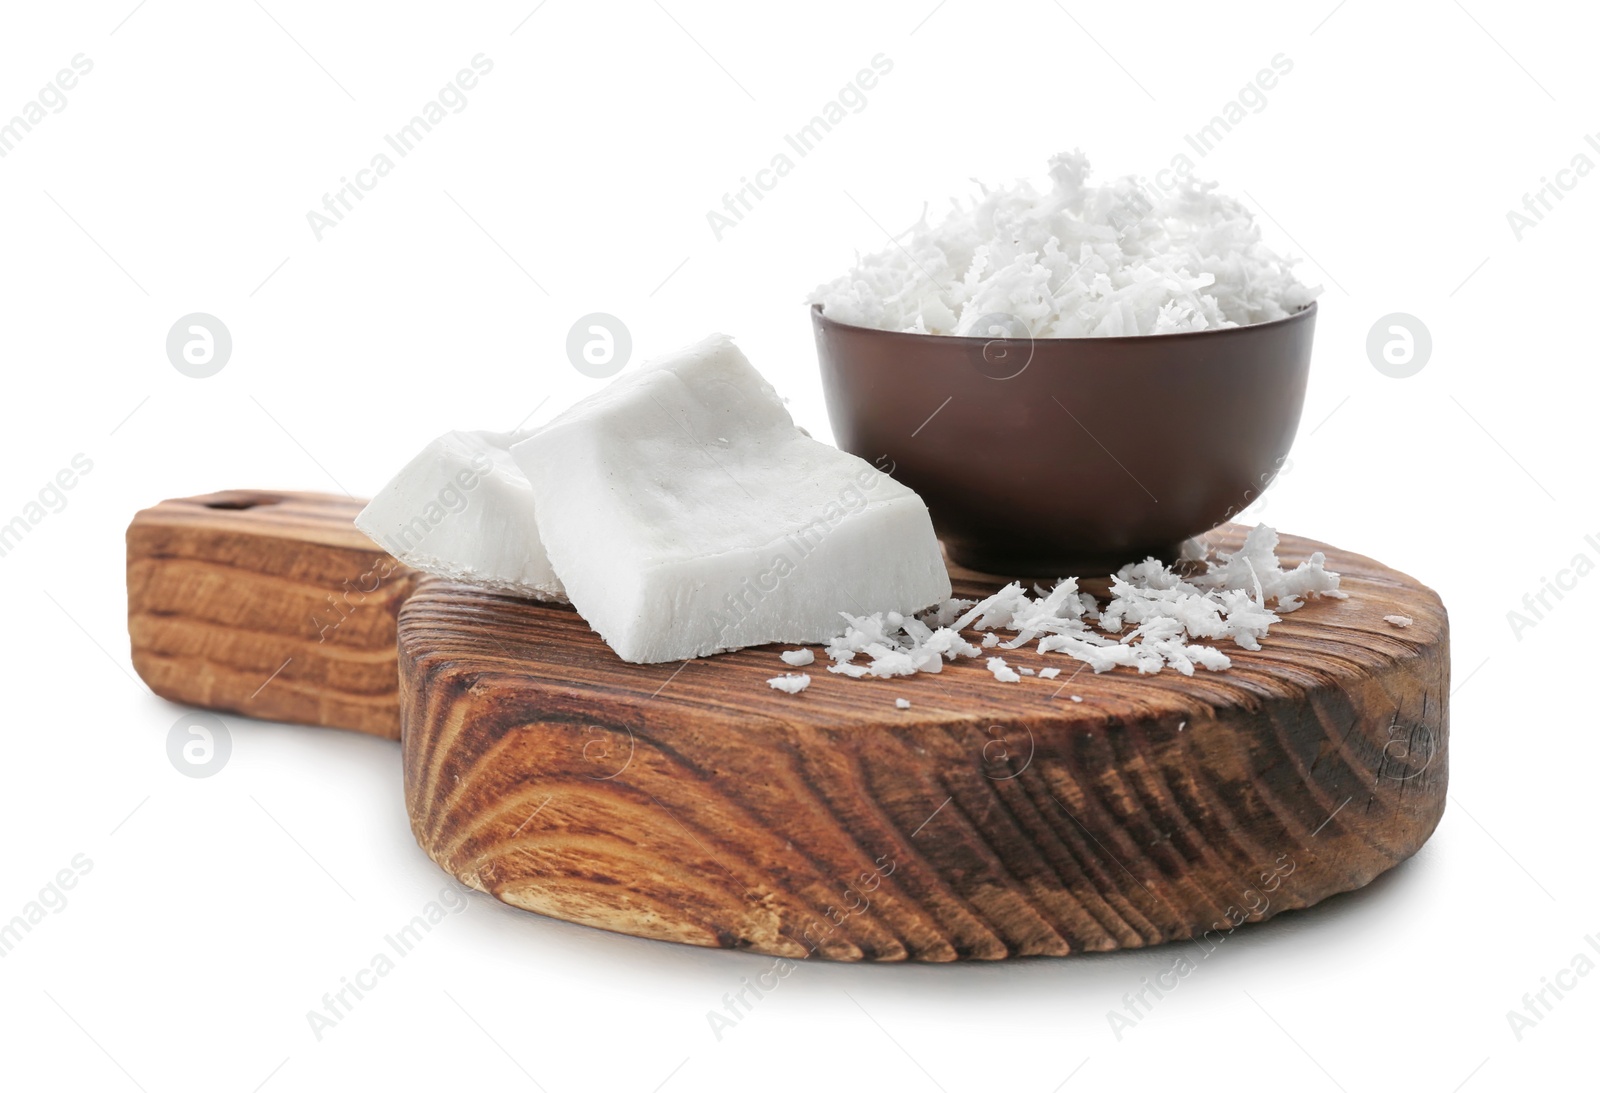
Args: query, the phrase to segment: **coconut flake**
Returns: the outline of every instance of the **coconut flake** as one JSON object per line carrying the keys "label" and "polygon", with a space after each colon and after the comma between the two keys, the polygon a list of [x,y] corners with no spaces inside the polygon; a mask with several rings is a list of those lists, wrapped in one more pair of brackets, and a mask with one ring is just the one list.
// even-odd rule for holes
{"label": "coconut flake", "polygon": [[809,674],[803,673],[799,674],[788,674],[772,678],[767,681],[772,688],[792,695],[797,694],[810,686],[811,678]]}
{"label": "coconut flake", "polygon": [[794,649],[780,653],[780,658],[791,667],[803,667],[814,663],[815,657],[811,649],[807,648]]}
{"label": "coconut flake", "polygon": [[1003,657],[996,656],[987,658],[987,667],[996,680],[1003,682],[1019,682],[1022,678],[1020,674],[1008,666]]}
{"label": "coconut flake", "polygon": [[1406,615],[1394,614],[1384,616],[1384,621],[1398,628],[1408,628],[1414,624],[1414,619]]}

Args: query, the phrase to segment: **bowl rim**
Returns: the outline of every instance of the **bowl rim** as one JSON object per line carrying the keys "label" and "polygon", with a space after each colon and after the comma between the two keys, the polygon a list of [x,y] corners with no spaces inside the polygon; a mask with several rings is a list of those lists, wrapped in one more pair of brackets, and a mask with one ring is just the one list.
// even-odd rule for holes
{"label": "bowl rim", "polygon": [[815,322],[889,338],[957,344],[980,345],[995,341],[1026,341],[1036,344],[1084,345],[1089,344],[1147,343],[1160,340],[1178,340],[1243,336],[1248,332],[1311,321],[1317,312],[1318,301],[1314,298],[1310,303],[1283,318],[1247,325],[1165,333],[1109,336],[1035,337],[1008,339],[969,335],[946,335],[921,332],[893,331],[845,322],[826,315],[820,302],[809,304]]}

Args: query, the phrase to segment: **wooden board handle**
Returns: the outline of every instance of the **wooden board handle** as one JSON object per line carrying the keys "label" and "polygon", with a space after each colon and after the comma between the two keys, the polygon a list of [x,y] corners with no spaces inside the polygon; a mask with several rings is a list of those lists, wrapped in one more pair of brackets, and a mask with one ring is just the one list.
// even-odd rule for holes
{"label": "wooden board handle", "polygon": [[127,531],[128,619],[134,669],[155,693],[176,702],[267,719],[349,729],[395,739],[400,738],[395,618],[421,576],[377,547],[352,524],[365,500],[304,492],[234,490],[163,502],[136,514]]}

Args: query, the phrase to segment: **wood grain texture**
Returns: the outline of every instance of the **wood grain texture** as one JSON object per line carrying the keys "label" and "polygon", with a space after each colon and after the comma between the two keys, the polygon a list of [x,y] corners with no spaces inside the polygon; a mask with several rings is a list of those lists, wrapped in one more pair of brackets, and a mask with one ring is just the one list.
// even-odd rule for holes
{"label": "wood grain texture", "polygon": [[[1274,627],[1258,653],[1226,647],[1235,664],[1227,673],[1141,677],[1126,668],[1095,676],[1058,654],[1007,653],[1012,665],[1064,667],[1061,680],[998,683],[978,661],[951,664],[939,675],[887,681],[846,679],[813,665],[811,688],[796,697],[774,692],[764,681],[787,670],[771,646],[666,666],[621,663],[573,611],[426,578],[400,613],[399,635],[405,793],[419,845],[460,880],[526,910],[637,936],[781,955],[855,961],[991,959],[1133,948],[1182,939],[1213,949],[1237,927],[1362,886],[1417,851],[1437,825],[1445,804],[1448,754],[1448,622],[1439,597],[1415,581],[1368,559],[1286,535],[1279,554],[1291,564],[1323,548],[1351,598],[1313,602]],[[1001,582],[961,574],[957,595],[986,595]],[[1227,527],[1209,537],[1213,547],[1237,548],[1243,529]],[[1387,614],[1416,620],[1403,630],[1383,620]]]}
{"label": "wood grain texture", "polygon": [[164,502],[137,514],[126,532],[129,628],[134,668],[154,692],[173,701],[268,719],[352,729],[395,739],[399,737],[396,654],[396,615],[420,576],[375,546],[351,522],[365,503],[351,498],[319,494],[233,491]]}

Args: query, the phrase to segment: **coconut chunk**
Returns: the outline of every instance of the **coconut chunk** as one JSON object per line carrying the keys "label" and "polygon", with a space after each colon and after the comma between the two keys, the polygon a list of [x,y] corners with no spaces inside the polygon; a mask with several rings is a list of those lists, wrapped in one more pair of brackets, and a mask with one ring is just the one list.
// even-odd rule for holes
{"label": "coconut chunk", "polygon": [[793,695],[805,690],[811,684],[811,678],[809,674],[801,673],[797,675],[789,674],[769,679],[768,684],[774,689]]}
{"label": "coconut chunk", "polygon": [[424,572],[487,588],[545,600],[565,600],[565,593],[542,544],[529,482],[508,451],[511,445],[531,437],[532,432],[451,431],[433,440],[390,481],[354,519],[358,528],[400,561]]}
{"label": "coconut chunk", "polygon": [[624,660],[643,663],[676,660],[771,642],[822,643],[837,633],[841,612],[911,615],[950,596],[951,587],[926,507],[914,492],[863,460],[813,440],[795,425],[778,397],[726,335],[715,335],[621,377],[511,448],[531,485],[545,547],[575,608]]}
{"label": "coconut chunk", "polygon": [[815,657],[813,652],[809,647],[781,652],[779,658],[792,667],[803,667],[814,663]]}

